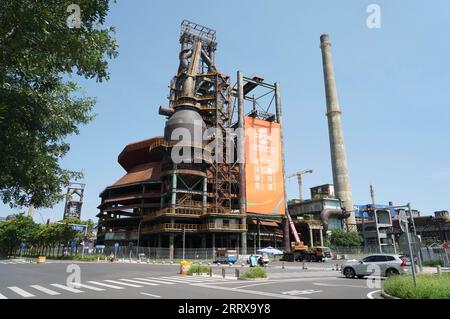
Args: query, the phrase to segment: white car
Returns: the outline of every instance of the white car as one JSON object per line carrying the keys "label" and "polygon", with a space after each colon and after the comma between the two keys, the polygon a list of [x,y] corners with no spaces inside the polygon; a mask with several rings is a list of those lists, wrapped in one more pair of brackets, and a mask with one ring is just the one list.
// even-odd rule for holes
{"label": "white car", "polygon": [[349,261],[342,264],[341,273],[347,278],[352,278],[356,277],[361,278],[372,275],[377,276],[384,276],[388,277],[394,275],[404,274],[408,272],[408,266],[410,266],[410,260],[406,256],[395,254],[377,254],[368,256],[358,261]]}

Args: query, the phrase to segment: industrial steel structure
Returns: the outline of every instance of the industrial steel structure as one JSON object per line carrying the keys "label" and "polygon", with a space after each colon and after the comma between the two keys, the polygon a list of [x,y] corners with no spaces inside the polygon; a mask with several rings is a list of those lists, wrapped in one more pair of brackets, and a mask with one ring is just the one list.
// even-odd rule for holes
{"label": "industrial steel structure", "polygon": [[[283,237],[280,225],[283,216],[271,216],[252,214],[252,207],[247,207],[246,196],[247,181],[245,171],[246,161],[245,122],[247,118],[259,119],[265,122],[281,124],[281,102],[278,84],[266,84],[261,76],[245,77],[241,71],[237,72],[237,82],[232,86],[230,78],[217,70],[215,55],[217,46],[215,30],[184,20],[181,25],[179,64],[178,71],[170,83],[169,105],[159,107],[159,114],[166,117],[164,136],[129,144],[119,156],[118,161],[128,174],[102,192],[99,217],[98,243],[111,244],[118,242],[122,245],[130,243],[155,247],[169,247],[172,259],[174,248],[181,246],[204,248],[234,248],[244,255],[247,251],[247,242],[280,245]],[[266,92],[254,96],[258,90]],[[263,238],[261,230],[269,236]]]}
{"label": "industrial steel structure", "polygon": [[63,219],[71,218],[75,218],[80,219],[82,206],[83,202],[83,199],[85,184],[79,183],[70,183],[67,189],[65,207],[64,212]]}

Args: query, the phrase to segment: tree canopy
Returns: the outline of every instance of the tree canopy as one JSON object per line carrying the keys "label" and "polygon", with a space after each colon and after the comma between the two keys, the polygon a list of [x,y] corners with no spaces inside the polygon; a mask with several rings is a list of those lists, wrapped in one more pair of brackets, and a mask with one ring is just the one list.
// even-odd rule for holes
{"label": "tree canopy", "polygon": [[333,229],[331,234],[330,241],[330,245],[334,247],[354,247],[361,246],[363,242],[363,238],[362,237],[359,233],[355,232],[347,232],[343,230],[337,229]]}
{"label": "tree canopy", "polygon": [[[21,243],[25,243],[29,247],[54,247],[61,244],[66,245],[73,240],[78,244],[86,240],[92,242],[95,240],[94,232],[94,224],[92,220],[82,221],[75,218],[70,218],[56,223],[40,224],[36,224],[31,217],[20,215],[16,215],[4,222],[0,222],[0,256],[6,256],[12,253],[19,248]],[[87,225],[87,232],[74,230],[72,224]]]}
{"label": "tree canopy", "polygon": [[70,14],[67,9],[74,1],[52,0],[1,0],[0,5],[0,166],[0,198],[11,206],[27,206],[32,204],[36,207],[50,207],[56,202],[63,199],[62,189],[69,184],[70,180],[82,177],[82,173],[61,167],[59,161],[69,150],[69,144],[64,140],[67,136],[79,133],[79,126],[88,123],[95,116],[91,113],[96,100],[80,95],[80,88],[72,79],[77,76],[101,82],[108,79],[108,61],[116,57],[118,53],[113,27],[106,27],[105,22],[109,7],[109,0],[76,0],[77,4],[80,8],[80,27],[69,27],[66,21]]}

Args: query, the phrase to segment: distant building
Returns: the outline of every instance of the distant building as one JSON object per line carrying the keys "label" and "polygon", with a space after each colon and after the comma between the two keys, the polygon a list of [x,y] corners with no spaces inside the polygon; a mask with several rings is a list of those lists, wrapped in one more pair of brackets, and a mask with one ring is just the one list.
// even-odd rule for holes
{"label": "distant building", "polygon": [[438,211],[434,212],[435,217],[438,218],[443,218],[447,217],[448,219],[449,215],[449,212],[445,210],[441,211]]}
{"label": "distant building", "polygon": [[341,204],[339,199],[335,198],[334,189],[333,184],[326,184],[310,188],[311,195],[311,199],[302,201],[294,200],[289,203],[289,213],[293,219],[309,219],[321,221],[325,231],[329,229],[343,229],[345,218],[344,214],[341,208]]}

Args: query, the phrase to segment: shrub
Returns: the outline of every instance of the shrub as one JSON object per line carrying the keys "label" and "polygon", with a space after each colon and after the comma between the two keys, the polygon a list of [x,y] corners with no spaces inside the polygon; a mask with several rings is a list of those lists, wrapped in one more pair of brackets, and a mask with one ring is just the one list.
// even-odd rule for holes
{"label": "shrub", "polygon": [[412,276],[392,276],[387,279],[384,284],[384,290],[386,293],[395,297],[406,299],[450,299],[450,274],[445,273],[440,276],[435,274],[422,274],[417,276],[417,288],[414,287]]}
{"label": "shrub", "polygon": [[263,267],[258,267],[254,268],[251,268],[247,271],[242,274],[241,277],[242,278],[246,279],[251,278],[267,278],[267,276],[266,269]]}
{"label": "shrub", "polygon": [[442,266],[443,263],[439,260],[428,260],[430,261],[425,261],[421,264],[424,266],[431,267]]}
{"label": "shrub", "polygon": [[189,276],[190,275],[195,274],[204,274],[209,272],[209,268],[208,266],[198,265],[191,265],[188,271]]}
{"label": "shrub", "polygon": [[362,237],[359,233],[355,232],[348,232],[343,230],[337,229],[333,229],[331,235],[330,241],[330,245],[334,247],[356,247],[361,246],[363,242],[363,238]]}

